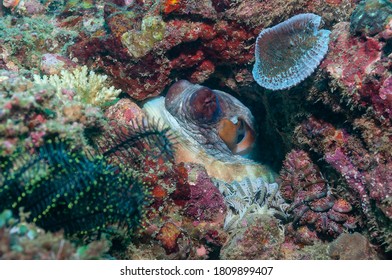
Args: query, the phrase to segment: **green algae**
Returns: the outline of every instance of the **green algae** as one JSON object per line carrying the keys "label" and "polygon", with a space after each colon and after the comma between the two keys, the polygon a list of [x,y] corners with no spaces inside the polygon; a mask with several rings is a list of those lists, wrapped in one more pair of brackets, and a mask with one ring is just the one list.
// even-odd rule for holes
{"label": "green algae", "polygon": [[10,64],[9,68],[16,70],[33,70],[38,68],[42,55],[46,53],[52,53],[65,54],[68,47],[77,36],[77,32],[63,29],[55,26],[48,17],[43,16],[28,18],[30,17],[17,18],[10,16],[0,17],[0,46],[0,55],[2,59]]}
{"label": "green algae", "polygon": [[126,47],[129,53],[135,58],[139,58],[147,54],[154,46],[159,41],[163,40],[165,33],[166,27],[165,23],[160,16],[145,16],[142,21],[141,31],[133,30],[126,32],[122,35],[121,40],[122,44]]}

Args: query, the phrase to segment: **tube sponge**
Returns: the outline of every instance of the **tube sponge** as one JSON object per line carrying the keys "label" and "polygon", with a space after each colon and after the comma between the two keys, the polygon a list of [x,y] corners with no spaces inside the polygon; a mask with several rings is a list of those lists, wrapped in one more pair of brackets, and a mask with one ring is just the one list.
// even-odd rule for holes
{"label": "tube sponge", "polygon": [[297,15],[271,28],[264,29],[259,35],[256,41],[255,56],[255,64],[252,72],[254,78],[258,84],[268,89],[275,90],[279,90],[289,88],[299,83],[312,74],[327,52],[330,30],[318,30],[321,21],[321,17],[314,14],[308,13]]}

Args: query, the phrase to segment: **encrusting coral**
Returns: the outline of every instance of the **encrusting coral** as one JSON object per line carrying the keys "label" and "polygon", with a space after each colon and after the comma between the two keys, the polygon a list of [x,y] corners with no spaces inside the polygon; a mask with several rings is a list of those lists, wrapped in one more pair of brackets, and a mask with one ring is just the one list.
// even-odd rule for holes
{"label": "encrusting coral", "polygon": [[88,72],[88,68],[82,65],[81,69],[77,68],[71,71],[65,70],[61,71],[59,75],[43,76],[42,79],[39,75],[34,75],[34,82],[41,85],[51,85],[56,88],[56,92],[59,98],[67,98],[72,99],[96,106],[102,106],[110,104],[110,102],[114,101],[122,90],[115,89],[113,86],[108,87],[107,76],[97,74],[93,71]]}

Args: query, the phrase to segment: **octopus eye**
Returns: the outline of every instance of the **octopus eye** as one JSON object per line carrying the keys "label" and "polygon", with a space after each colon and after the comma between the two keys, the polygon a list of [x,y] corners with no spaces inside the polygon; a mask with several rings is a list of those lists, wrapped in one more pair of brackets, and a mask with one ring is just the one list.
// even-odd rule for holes
{"label": "octopus eye", "polygon": [[219,104],[218,99],[215,93],[210,89],[206,87],[202,87],[193,93],[190,99],[190,111],[192,116],[194,120],[196,120],[201,123],[209,123],[213,122],[217,119],[219,112]]}
{"label": "octopus eye", "polygon": [[246,155],[252,150],[255,139],[255,133],[250,127],[243,119],[239,118],[237,122],[235,123],[228,119],[223,119],[219,122],[218,129],[218,133],[220,137],[230,150],[233,154]]}

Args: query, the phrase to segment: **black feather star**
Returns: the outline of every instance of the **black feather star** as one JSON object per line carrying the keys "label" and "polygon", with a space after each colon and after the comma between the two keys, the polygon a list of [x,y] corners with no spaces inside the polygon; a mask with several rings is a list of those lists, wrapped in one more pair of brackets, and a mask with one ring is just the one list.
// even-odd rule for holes
{"label": "black feather star", "polygon": [[141,215],[141,208],[145,195],[137,179],[117,166],[109,165],[102,156],[92,157],[80,152],[71,152],[70,146],[61,141],[49,141],[39,149],[37,154],[21,159],[2,175],[6,174],[0,187],[0,204],[3,209],[13,209],[16,215],[22,206],[25,212],[30,213],[28,220],[49,231],[57,231],[63,228],[66,234],[85,233],[99,230],[110,224],[117,224],[128,229],[134,228],[139,222]]}
{"label": "black feather star", "polygon": [[115,123],[108,129],[100,139],[96,141],[97,150],[105,157],[114,157],[117,161],[121,159],[121,162],[125,162],[134,164],[147,156],[155,158],[161,157],[164,161],[173,161],[175,146],[177,142],[177,138],[169,127],[164,125],[162,121],[151,118],[147,118],[143,118],[137,119],[126,125]]}
{"label": "black feather star", "polygon": [[96,141],[98,155],[94,156],[81,151],[75,151],[71,144],[60,140],[48,141],[32,155],[20,152],[10,160],[0,166],[0,212],[4,209],[12,209],[16,216],[22,207],[24,212],[29,213],[28,220],[49,231],[57,231],[63,229],[66,234],[85,234],[103,231],[108,225],[114,225],[131,230],[140,224],[143,214],[143,208],[148,202],[148,191],[136,176],[133,164],[141,157],[149,155],[162,157],[167,160],[173,160],[173,147],[175,139],[170,130],[158,122],[145,119],[127,126],[117,125],[106,132],[101,139]]}

